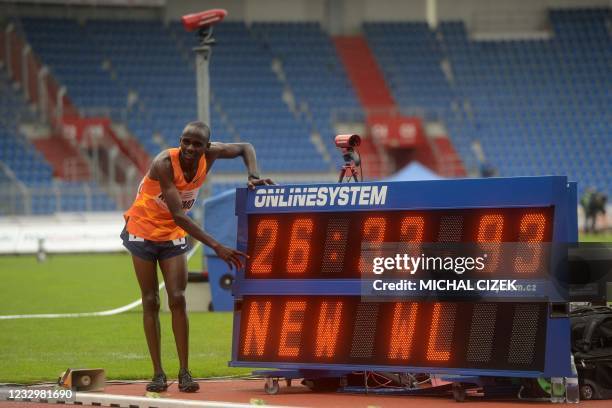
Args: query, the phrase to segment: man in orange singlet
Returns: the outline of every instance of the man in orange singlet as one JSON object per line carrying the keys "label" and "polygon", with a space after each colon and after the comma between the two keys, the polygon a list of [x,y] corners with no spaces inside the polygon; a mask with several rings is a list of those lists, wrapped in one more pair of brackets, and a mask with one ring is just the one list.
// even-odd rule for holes
{"label": "man in orange singlet", "polygon": [[188,322],[184,293],[187,282],[187,262],[185,253],[189,250],[186,240],[187,234],[213,249],[230,267],[241,268],[247,255],[219,243],[185,214],[194,206],[199,189],[216,159],[230,159],[242,156],[248,171],[248,187],[274,184],[270,179],[260,179],[258,172],[254,147],[247,143],[210,143],[210,129],[202,122],[190,122],[185,128],[180,139],[180,147],[166,150],[155,157],[147,174],[141,182],[135,201],[125,214],[126,225],[121,235],[125,247],[130,251],[142,295],[144,330],[154,369],[154,377],[146,387],[147,391],[159,392],[167,390],[167,379],[161,364],[158,281],[156,268],[158,262],[164,278],[172,320],[172,326],[180,363],[179,380],[179,390],[185,392],[196,392],[200,387],[193,379],[188,369]]}

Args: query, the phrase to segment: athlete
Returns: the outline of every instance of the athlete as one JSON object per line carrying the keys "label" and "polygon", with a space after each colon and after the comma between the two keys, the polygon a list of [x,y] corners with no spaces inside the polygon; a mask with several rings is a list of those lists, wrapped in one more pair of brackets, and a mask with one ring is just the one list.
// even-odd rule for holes
{"label": "athlete", "polygon": [[210,143],[210,128],[205,123],[197,121],[186,125],[180,139],[180,147],[163,151],[154,159],[147,174],[141,182],[136,199],[124,215],[127,224],[121,234],[123,244],[131,253],[135,271],[142,295],[144,330],[154,370],[153,380],[146,386],[147,391],[162,392],[168,388],[167,379],[162,367],[160,348],[159,298],[157,272],[157,264],[159,264],[165,283],[172,320],[172,326],[180,364],[179,379],[179,390],[183,392],[196,392],[199,388],[188,369],[188,322],[184,293],[187,282],[187,266],[186,253],[189,249],[186,239],[187,234],[211,248],[232,268],[241,269],[246,254],[222,245],[185,214],[194,206],[199,190],[216,159],[230,159],[242,156],[248,171],[248,187],[252,189],[256,186],[275,184],[269,179],[259,178],[254,147],[248,143]]}

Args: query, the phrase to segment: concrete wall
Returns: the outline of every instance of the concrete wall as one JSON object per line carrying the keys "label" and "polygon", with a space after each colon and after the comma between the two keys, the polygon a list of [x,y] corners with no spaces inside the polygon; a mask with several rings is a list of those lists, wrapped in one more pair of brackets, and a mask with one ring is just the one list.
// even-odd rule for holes
{"label": "concrete wall", "polygon": [[165,15],[167,19],[174,20],[178,19],[185,14],[213,8],[225,8],[228,12],[228,19],[235,20],[244,20],[248,22],[265,21],[323,21],[325,18],[325,10],[326,0],[178,0],[168,2],[165,9]]}
{"label": "concrete wall", "polygon": [[[178,20],[184,14],[215,8],[223,8],[229,11],[228,20],[242,20],[248,23],[260,21],[318,21],[333,34],[349,34],[359,32],[364,21],[426,21],[426,0],[166,0],[166,6],[161,8],[147,7],[87,7],[71,5],[42,5],[34,1],[23,0],[15,2],[0,0],[0,16],[12,16],[19,15],[88,18],[130,18]],[[551,8],[574,7],[610,7],[612,0],[437,0],[437,14],[439,20],[464,20],[470,30],[489,32],[532,31],[544,28],[546,21],[546,9]]]}
{"label": "concrete wall", "polygon": [[164,9],[159,7],[137,7],[81,6],[74,4],[47,4],[34,1],[23,1],[13,2],[0,0],[0,19],[23,16],[32,17],[66,18],[87,19],[159,19],[163,17]]}
{"label": "concrete wall", "polygon": [[323,21],[325,17],[325,0],[258,0],[256,1],[250,0],[245,2],[245,20],[252,21]]}
{"label": "concrete wall", "polygon": [[514,0],[510,1],[490,0],[438,0],[438,20],[464,20],[469,30],[477,32],[498,32],[537,31],[545,28],[547,21],[547,9],[554,8],[599,7],[610,7],[610,0]]}
{"label": "concrete wall", "polygon": [[341,30],[348,34],[352,34],[360,31],[363,22],[372,21],[425,21],[425,0],[343,0],[344,17],[343,26]]}
{"label": "concrete wall", "polygon": [[[359,32],[363,22],[374,21],[426,21],[426,0],[224,0],[173,0],[167,2],[165,13],[166,19],[177,19],[184,14],[209,8],[224,8],[228,10],[230,19],[250,22],[265,21],[318,21],[333,34],[349,34]],[[548,8],[576,7],[610,7],[610,0],[437,0],[437,14],[439,20],[464,20],[469,28],[478,31],[531,31],[543,28],[546,21],[546,12]]]}
{"label": "concrete wall", "polygon": [[228,10],[228,20],[246,20],[245,7],[246,0],[171,0],[167,2],[164,13],[165,18],[169,20],[178,20],[183,15],[204,10],[218,8],[222,8]]}

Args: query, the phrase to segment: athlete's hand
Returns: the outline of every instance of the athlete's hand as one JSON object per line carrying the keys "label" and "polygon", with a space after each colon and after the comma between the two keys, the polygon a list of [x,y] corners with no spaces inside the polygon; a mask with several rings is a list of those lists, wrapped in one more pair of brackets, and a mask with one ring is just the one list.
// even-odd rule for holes
{"label": "athlete's hand", "polygon": [[244,264],[241,258],[242,256],[246,259],[250,257],[247,254],[229,247],[219,244],[217,247],[213,248],[218,256],[226,262],[231,269],[236,268],[236,270],[243,268]]}
{"label": "athlete's hand", "polygon": [[268,185],[275,185],[275,184],[271,179],[267,178],[262,179],[256,178],[249,178],[247,184],[248,188],[252,190],[257,186]]}

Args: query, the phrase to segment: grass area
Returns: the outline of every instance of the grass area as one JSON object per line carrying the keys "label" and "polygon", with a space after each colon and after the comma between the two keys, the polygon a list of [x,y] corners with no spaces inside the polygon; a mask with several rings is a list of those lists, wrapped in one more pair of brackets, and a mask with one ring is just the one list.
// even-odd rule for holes
{"label": "grass area", "polygon": [[38,263],[34,256],[0,256],[0,314],[66,313],[99,311],[123,306],[139,298],[140,293],[134,273],[130,256],[126,254],[89,254],[85,255],[51,255],[46,262]]}
{"label": "grass area", "polygon": [[[104,317],[40,319],[0,320],[0,382],[26,383],[55,380],[65,368],[100,367],[106,369],[108,379],[149,379],[152,371],[143,331],[140,310],[135,310],[120,315]],[[33,256],[0,256],[0,315],[19,314],[88,312],[107,310],[125,305],[139,298],[140,294],[129,254],[89,254],[85,255],[56,255],[39,264]],[[190,313],[190,363],[193,374],[198,377],[246,374],[251,370],[228,368],[226,362],[230,359],[232,318],[231,313]],[[163,361],[168,375],[173,378],[179,370],[169,313],[161,313]],[[190,259],[189,270],[201,270],[201,249]]]}
{"label": "grass area", "polygon": [[188,267],[189,271],[195,272],[199,272],[203,269],[202,267],[203,245],[199,245],[197,249],[190,259],[188,261]]}
{"label": "grass area", "polygon": [[606,233],[594,234],[580,233],[579,237],[579,241],[582,242],[612,242],[612,232],[604,232]]}
{"label": "grass area", "polygon": [[[52,319],[0,320],[0,382],[26,383],[55,380],[66,368],[105,368],[108,379],[144,379],[152,377],[152,370],[143,332],[140,312],[129,312],[120,315],[104,317]],[[247,369],[235,369],[227,367],[227,362],[230,358],[232,321],[230,313],[203,313],[190,313],[190,367],[195,377],[247,374],[251,372]],[[170,314],[162,313],[160,318],[162,330],[162,357],[168,377],[175,378],[178,372],[178,363],[171,328]]]}
{"label": "grass area", "polygon": [[[0,256],[0,315],[19,314],[94,312],[120,307],[139,298],[140,292],[133,269],[131,258],[127,253],[115,254],[51,255],[46,262],[38,263],[34,255],[22,256]],[[189,271],[198,271],[202,269],[202,249],[201,245],[188,262]],[[161,283],[163,278],[158,270],[158,278]]]}

